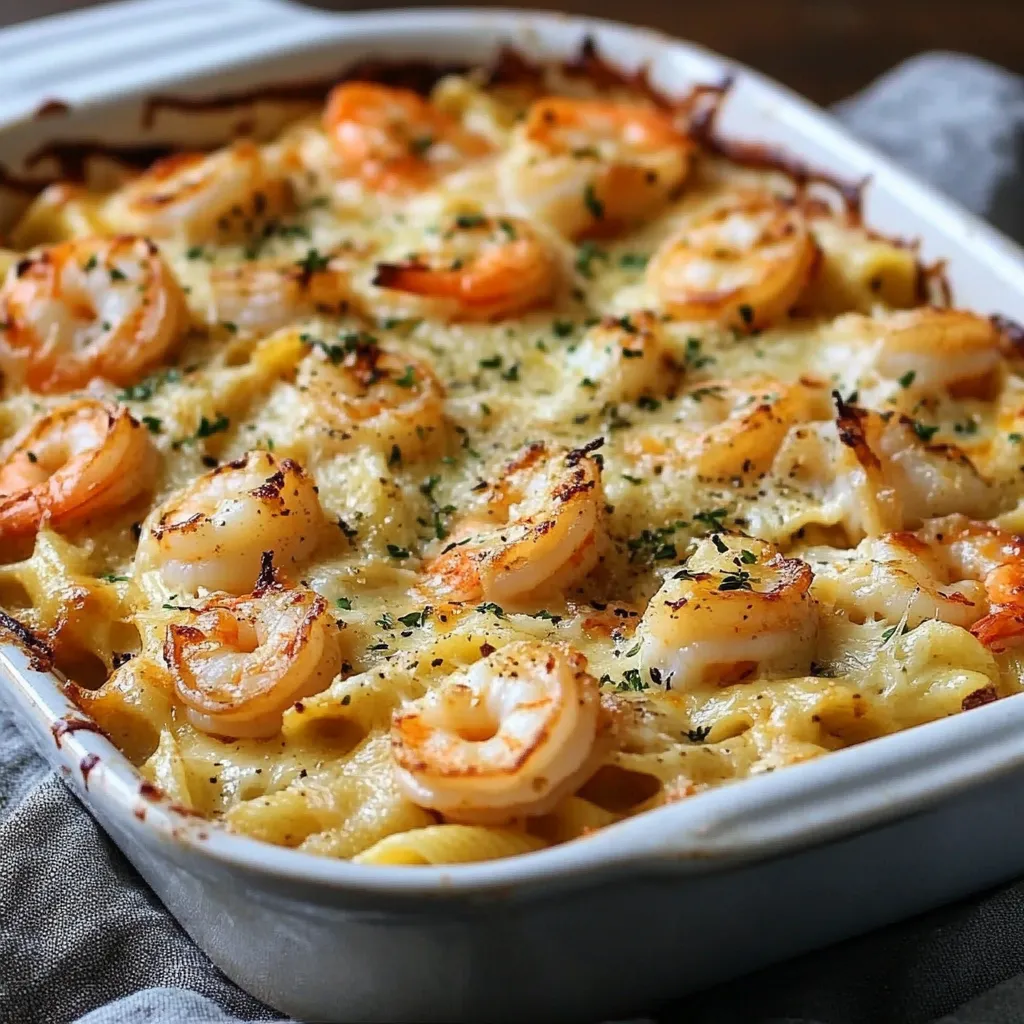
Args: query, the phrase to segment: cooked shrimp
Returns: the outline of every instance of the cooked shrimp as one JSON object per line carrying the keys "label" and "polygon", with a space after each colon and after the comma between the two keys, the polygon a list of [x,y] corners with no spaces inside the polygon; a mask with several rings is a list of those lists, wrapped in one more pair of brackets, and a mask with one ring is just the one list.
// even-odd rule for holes
{"label": "cooked shrimp", "polygon": [[116,229],[159,237],[179,237],[191,242],[240,239],[252,235],[259,223],[282,212],[289,204],[290,190],[284,178],[268,166],[258,146],[243,139],[213,153],[180,153],[164,158],[113,194],[104,206],[104,219]]}
{"label": "cooked shrimp", "polygon": [[605,538],[605,504],[599,464],[586,448],[567,452],[537,442],[524,450],[506,469],[501,480],[492,485],[485,496],[481,511],[469,517],[454,530],[450,542],[427,567],[427,586],[454,601],[484,600],[522,605],[543,594],[557,594],[585,577],[598,562]]}
{"label": "cooked shrimp", "polygon": [[0,368],[10,383],[23,384],[38,392],[65,391],[83,387],[96,376],[126,387],[159,363],[187,329],[188,312],[183,291],[156,247],[146,239],[123,236],[111,238],[80,238],[44,248],[15,264],[0,290]]}
{"label": "cooked shrimp", "polygon": [[882,377],[899,382],[908,400],[912,402],[924,395],[944,391],[954,398],[994,398],[998,389],[1003,358],[1001,334],[990,320],[972,313],[948,309],[919,308],[892,312],[875,319],[859,317],[854,321],[855,330],[874,350],[873,366]]}
{"label": "cooked shrimp", "polygon": [[0,540],[7,541],[35,533],[44,522],[61,531],[98,516],[114,514],[152,485],[156,455],[148,432],[127,411],[88,398],[59,407],[44,415],[15,438],[0,459]]}
{"label": "cooked shrimp", "polygon": [[836,395],[838,451],[832,456],[832,475],[847,477],[852,511],[866,534],[874,534],[915,526],[925,520],[958,512],[979,516],[992,514],[997,496],[990,484],[981,477],[965,453],[951,445],[928,443],[922,435],[922,427],[906,417],[860,409],[844,402]]}
{"label": "cooked shrimp", "polygon": [[955,568],[942,552],[913,533],[896,532],[864,539],[854,551],[815,566],[815,594],[828,595],[831,604],[851,617],[852,621],[881,620],[897,624],[906,617],[906,628],[914,628],[932,618],[968,629],[984,613],[987,605],[984,586]]}
{"label": "cooked shrimp", "polygon": [[706,381],[682,395],[678,422],[661,431],[636,432],[627,439],[626,448],[633,455],[659,462],[670,461],[692,467],[703,479],[726,480],[764,472],[770,465],[790,429],[797,424],[826,417],[829,410],[827,391],[812,381],[789,384],[769,378],[734,381]]}
{"label": "cooked shrimp", "polygon": [[329,95],[324,114],[324,126],[335,147],[341,175],[360,179],[370,188],[381,192],[400,194],[425,188],[440,176],[490,152],[490,144],[483,138],[465,129],[455,120],[412,91],[365,82],[354,81],[340,84]]}
{"label": "cooked shrimp", "polygon": [[783,557],[767,542],[742,537],[717,535],[702,541],[683,569],[672,574],[653,598],[635,634],[641,641],[640,659],[642,676],[668,689],[691,689],[705,685],[727,685],[756,675],[782,677],[807,674],[818,629],[818,607],[809,593],[813,575],[807,562]]}
{"label": "cooked shrimp", "polygon": [[230,323],[245,334],[267,334],[293,321],[319,313],[337,316],[347,312],[353,300],[348,265],[338,256],[321,256],[313,249],[301,260],[253,261],[213,267],[210,274],[211,304],[208,318],[211,323]]}
{"label": "cooked shrimp", "polygon": [[447,230],[440,233],[428,254],[417,254],[416,258],[402,264],[378,263],[373,283],[380,287],[421,297],[431,303],[436,312],[452,320],[495,320],[516,315],[550,301],[559,283],[560,267],[552,248],[528,222],[504,217],[493,218],[475,214],[463,214],[455,218]]}
{"label": "cooked shrimp", "polygon": [[281,729],[282,713],[298,699],[320,692],[328,686],[341,668],[341,653],[336,620],[329,614],[326,600],[307,588],[272,584],[258,587],[253,593],[240,598],[218,593],[185,614],[186,621],[168,625],[163,652],[189,723],[203,732],[224,737],[271,737]]}
{"label": "cooked shrimp", "polygon": [[681,374],[667,347],[660,319],[649,311],[639,311],[622,317],[607,317],[590,329],[566,357],[564,364],[569,376],[559,400],[553,403],[553,415],[563,415],[567,408],[600,407],[608,403],[633,401],[644,395],[663,395],[671,391]]}
{"label": "cooked shrimp", "polygon": [[257,580],[263,552],[272,551],[276,566],[294,566],[309,556],[315,548],[324,517],[313,481],[292,459],[280,460],[268,452],[255,450],[196,479],[153,511],[144,524],[135,565],[141,571],[156,570],[167,586],[178,592],[193,593],[199,588],[238,594],[249,592]]}
{"label": "cooked shrimp", "polygon": [[501,167],[500,178],[506,196],[513,205],[527,215],[544,220],[572,239],[586,234],[606,236],[631,228],[653,216],[679,191],[689,171],[695,144],[678,130],[668,113],[637,105],[560,97],[546,97],[533,104]]}
{"label": "cooked shrimp", "polygon": [[299,366],[296,384],[317,428],[326,430],[332,447],[339,451],[353,450],[367,444],[375,445],[380,451],[390,454],[397,444],[404,462],[413,459],[436,447],[444,435],[444,389],[430,366],[422,360],[380,347],[372,340],[356,334],[334,348],[315,347]]}
{"label": "cooked shrimp", "polygon": [[998,652],[1024,643],[1024,539],[990,524],[971,521],[962,516],[952,516],[947,519],[928,524],[924,539],[945,551],[947,562],[952,564],[960,574],[982,580],[989,605],[988,613],[972,622],[971,632],[985,645]]}
{"label": "cooked shrimp", "polygon": [[682,320],[712,320],[739,329],[761,329],[786,316],[808,282],[816,266],[818,249],[802,212],[781,198],[763,193],[748,193],[690,219],[679,233],[666,242],[649,263],[646,276],[650,286],[669,312]]}
{"label": "cooked shrimp", "polygon": [[917,533],[897,532],[863,540],[856,549],[840,558],[824,559],[816,569],[815,590],[822,589],[829,601],[856,621],[872,619],[904,624],[911,630],[931,618],[968,629],[988,645],[998,648],[1013,639],[1024,638],[1024,540],[993,525],[955,515],[930,521]]}
{"label": "cooked shrimp", "polygon": [[456,821],[495,824],[546,813],[561,799],[578,787],[597,766],[593,755],[599,729],[600,696],[597,680],[586,672],[587,658],[566,646],[525,640],[509,644],[394,714],[391,743],[398,783],[410,800]]}

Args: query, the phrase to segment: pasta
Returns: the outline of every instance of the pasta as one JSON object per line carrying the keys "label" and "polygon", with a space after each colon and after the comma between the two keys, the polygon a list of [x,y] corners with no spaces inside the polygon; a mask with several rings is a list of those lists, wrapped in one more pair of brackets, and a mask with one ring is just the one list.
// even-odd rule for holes
{"label": "pasta", "polygon": [[36,198],[0,248],[0,606],[43,638],[77,702],[171,802],[243,835],[364,865],[436,865],[514,856],[584,837],[623,818],[1020,692],[1022,679],[1024,378],[1004,323],[925,303],[915,250],[868,229],[841,191],[825,196],[781,170],[750,167],[716,147],[685,99],[671,104],[628,82],[547,68],[507,75],[445,75],[426,96],[378,82],[342,82],[325,99],[324,115],[299,119],[268,143],[242,138],[211,154],[176,154],[105,192],[57,182]]}

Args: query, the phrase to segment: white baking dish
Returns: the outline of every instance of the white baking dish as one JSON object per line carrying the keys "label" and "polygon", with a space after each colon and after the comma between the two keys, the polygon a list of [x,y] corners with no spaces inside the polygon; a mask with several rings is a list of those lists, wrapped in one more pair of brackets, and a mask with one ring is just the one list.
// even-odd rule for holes
{"label": "white baking dish", "polygon": [[[80,716],[52,674],[34,669],[21,648],[0,646],[0,696],[20,711],[25,727],[199,945],[237,983],[285,1012],[310,1020],[570,1020],[633,1013],[654,1002],[951,900],[1024,871],[1024,697],[1015,697],[776,773],[711,792],[611,827],[585,840],[511,860],[444,868],[380,868],[323,859],[226,834],[161,802],[148,791],[125,758]],[[235,114],[167,115],[146,131],[139,126],[144,97],[156,91],[202,96],[329,74],[367,56],[485,62],[507,43],[535,57],[567,58],[591,35],[603,56],[630,69],[650,62],[654,82],[668,92],[737,75],[720,122],[724,134],[782,145],[806,162],[854,180],[871,175],[865,205],[868,221],[892,233],[921,239],[925,259],[945,257],[959,303],[1024,320],[1024,253],[845,134],[826,115],[756,74],[687,44],[610,23],[523,12],[425,10],[353,15],[318,14],[273,0],[136,0],[6,30],[0,37],[0,160],[14,172],[39,145],[57,139],[209,141],[226,136]],[[53,99],[70,105],[60,117],[29,116]]]}

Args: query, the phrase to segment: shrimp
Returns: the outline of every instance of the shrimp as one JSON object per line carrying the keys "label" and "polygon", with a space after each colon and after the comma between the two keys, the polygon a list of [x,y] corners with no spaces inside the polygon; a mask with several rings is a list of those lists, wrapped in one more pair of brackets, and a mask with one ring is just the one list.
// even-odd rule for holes
{"label": "shrimp", "polygon": [[380,263],[372,283],[383,288],[418,296],[428,301],[435,312],[451,320],[497,320],[517,315],[551,301],[561,278],[561,269],[551,245],[526,221],[503,217],[495,218],[474,214],[457,215],[427,257],[417,254],[415,258],[402,264]]}
{"label": "shrimp", "polygon": [[790,201],[764,193],[747,193],[688,220],[680,233],[667,240],[650,261],[647,271],[648,284],[669,312],[683,320],[714,321],[733,328],[748,330],[764,328],[786,316],[811,278],[818,261],[818,249],[804,216]]}
{"label": "shrimp", "polygon": [[825,389],[813,381],[789,384],[770,378],[755,378],[741,381],[706,381],[680,396],[684,406],[676,418],[682,425],[671,424],[665,437],[650,431],[637,433],[627,439],[626,448],[632,455],[657,461],[680,461],[692,468],[705,480],[729,480],[763,473],[771,464],[791,428],[797,424],[827,416],[829,408]]}
{"label": "shrimp", "polygon": [[898,624],[905,619],[906,627],[911,630],[931,618],[968,629],[984,612],[987,604],[983,585],[956,570],[942,552],[913,533],[893,532],[877,537],[866,537],[856,549],[838,560],[831,558],[815,566],[815,593],[856,622],[876,619]]}
{"label": "shrimp", "polygon": [[203,732],[222,737],[271,737],[280,731],[283,712],[297,700],[325,690],[341,669],[341,651],[336,620],[329,614],[326,600],[307,588],[264,583],[250,594],[238,597],[218,593],[185,613],[185,621],[168,625],[162,655],[174,678],[175,689],[190,725]]}
{"label": "shrimp", "polygon": [[512,643],[447,679],[441,687],[398,710],[393,717],[391,747],[398,784],[410,800],[458,822],[497,824],[547,813],[558,801],[582,784],[597,766],[594,755],[601,726],[599,682],[586,671],[587,658],[565,645],[520,640]]}
{"label": "shrimp", "polygon": [[363,444],[374,444],[382,452],[391,454],[397,445],[404,462],[418,458],[435,447],[444,436],[444,389],[429,364],[410,356],[383,348],[363,335],[348,335],[342,345],[325,348],[318,346],[301,362],[297,376],[296,385],[316,427],[327,431],[331,446],[340,451],[356,450]]}
{"label": "shrimp", "polygon": [[872,352],[873,367],[882,378],[899,383],[908,402],[913,403],[925,396],[944,391],[954,398],[994,399],[1000,384],[1000,372],[1004,362],[1000,332],[989,319],[964,311],[948,309],[920,308],[891,312],[880,318],[850,317],[855,334],[867,342]]}
{"label": "shrimp", "polygon": [[979,516],[991,514],[998,497],[989,483],[981,477],[965,453],[951,445],[930,443],[924,439],[922,426],[903,416],[860,409],[846,403],[836,394],[837,413],[836,424],[839,449],[832,458],[832,474],[845,475],[848,485],[852,510],[866,533],[873,534],[913,526],[927,519],[959,512]]}
{"label": "shrimp", "polygon": [[271,551],[277,565],[298,565],[315,549],[324,517],[313,480],[291,459],[280,460],[268,452],[255,449],[191,482],[154,510],[144,523],[136,559],[136,571],[157,571],[167,587],[178,592],[193,593],[200,588],[238,594],[246,593],[255,585],[260,569],[262,552]]}
{"label": "shrimp", "polygon": [[632,228],[653,216],[679,191],[688,174],[695,149],[694,143],[677,129],[668,113],[640,105],[548,96],[534,103],[500,167],[500,180],[507,199],[521,212],[549,223],[567,237],[608,236]]}
{"label": "shrimp", "polygon": [[947,558],[961,573],[983,581],[989,605],[988,612],[970,625],[971,633],[994,652],[1001,652],[1010,647],[1019,647],[1024,640],[1024,539],[988,523],[971,521],[962,516],[952,516],[927,525],[927,540],[948,552]]}
{"label": "shrimp", "polygon": [[453,532],[450,541],[427,566],[427,587],[453,601],[483,600],[524,605],[543,594],[557,594],[584,578],[597,564],[605,541],[605,502],[599,464],[590,452],[596,447],[595,443],[569,452],[538,443],[528,446],[506,469],[500,481],[490,487],[484,498],[482,512],[467,518]]}
{"label": "shrimp", "polygon": [[103,218],[116,229],[162,238],[178,237],[192,243],[235,240],[254,235],[258,224],[283,212],[291,201],[290,187],[282,175],[271,169],[257,145],[246,139],[210,154],[190,152],[174,154],[156,162],[147,170],[113,194],[104,205]]}
{"label": "shrimp", "polygon": [[570,375],[559,401],[554,403],[553,415],[562,416],[567,408],[601,407],[608,403],[633,401],[643,396],[663,395],[671,391],[680,374],[667,346],[660,318],[648,311],[640,311],[621,317],[608,316],[590,329],[566,357],[565,363]]}
{"label": "shrimp", "polygon": [[112,515],[152,486],[157,456],[147,431],[125,410],[88,398],[59,407],[44,415],[14,439],[0,459],[0,540],[7,541],[34,534],[44,523],[62,531],[100,515]]}
{"label": "shrimp", "polygon": [[701,542],[683,569],[669,577],[651,601],[635,633],[641,642],[640,659],[642,676],[663,687],[688,690],[707,685],[726,685],[758,675],[784,677],[806,674],[810,666],[819,623],[818,605],[809,592],[814,574],[806,562],[781,556],[769,543],[751,538],[718,534]]}
{"label": "shrimp", "polygon": [[208,320],[212,323],[230,323],[246,335],[267,334],[289,323],[315,314],[342,315],[354,304],[348,268],[338,255],[321,256],[313,249],[302,260],[254,261],[213,267],[210,274],[211,303]]}
{"label": "shrimp", "polygon": [[856,621],[871,619],[900,623],[910,630],[933,618],[969,630],[985,643],[999,650],[1004,642],[1024,635],[1024,540],[989,523],[973,521],[959,514],[929,521],[918,532],[899,531],[863,540],[854,551],[840,559],[826,559],[816,569],[815,588],[821,587],[831,603]]}
{"label": "shrimp", "polygon": [[430,185],[439,177],[489,153],[492,149],[486,139],[465,129],[455,120],[412,91],[352,80],[337,86],[329,95],[323,118],[325,130],[333,143],[342,176],[359,179],[371,189],[384,193],[403,194],[420,190]]}
{"label": "shrimp", "polygon": [[15,264],[0,290],[0,369],[9,381],[43,393],[76,390],[97,376],[126,387],[161,362],[187,329],[189,316],[183,291],[154,244],[143,238],[121,236],[112,238],[79,238],[40,250]]}

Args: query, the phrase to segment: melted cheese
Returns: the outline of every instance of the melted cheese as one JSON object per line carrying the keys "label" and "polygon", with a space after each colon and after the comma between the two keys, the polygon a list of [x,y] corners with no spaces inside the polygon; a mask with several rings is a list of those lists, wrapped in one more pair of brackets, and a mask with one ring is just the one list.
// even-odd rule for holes
{"label": "melted cheese", "polygon": [[[35,628],[51,633],[62,666],[79,684],[79,702],[174,801],[266,841],[373,863],[433,863],[523,852],[690,794],[954,712],[1021,686],[1017,656],[988,650],[966,629],[932,620],[901,636],[899,615],[859,622],[836,610],[843,572],[824,573],[812,591],[823,612],[807,676],[756,676],[676,692],[643,675],[637,627],[651,597],[713,531],[749,532],[794,556],[811,549],[824,562],[858,543],[858,494],[842,469],[830,390],[916,421],[931,441],[959,444],[986,477],[986,513],[1016,524],[1022,464],[1021,382],[1001,360],[998,388],[981,396],[919,391],[880,375],[875,352],[891,309],[917,301],[914,254],[864,231],[839,214],[817,212],[810,222],[821,249],[818,270],[792,315],[754,334],[665,316],[644,269],[652,254],[697,214],[750,187],[794,192],[787,180],[701,155],[678,197],[655,219],[622,236],[574,243],[537,224],[556,259],[554,299],[531,311],[490,323],[440,317],[413,297],[373,285],[378,266],[433,251],[451,218],[507,215],[495,165],[512,143],[520,110],[509,97],[480,90],[466,78],[439,85],[435,100],[495,146],[495,155],[408,197],[381,196],[333,175],[330,146],[318,122],[301,122],[263,150],[270,163],[287,154],[293,206],[240,241],[220,243],[161,237],[157,243],[186,291],[193,327],[166,367],[125,390],[94,381],[89,392],[123,404],[148,426],[160,460],[152,496],[63,536],[43,528],[33,550],[0,554],[0,601]],[[166,630],[188,599],[133,571],[139,524],[154,506],[201,474],[256,447],[296,460],[314,477],[329,526],[299,579],[327,599],[340,627],[344,669],[324,691],[293,704],[272,739],[232,740],[200,733],[184,716],[161,652]],[[565,642],[584,654],[619,717],[615,742],[585,784],[545,817],[500,828],[438,825],[438,816],[408,800],[395,784],[387,737],[393,712],[493,649],[519,639]],[[581,583],[532,606],[448,605],[423,597],[422,572],[519,451],[536,440],[573,448],[599,440],[608,543],[598,565]],[[406,445],[340,437],[296,367],[313,352],[334,353],[357,331],[433,372],[444,391],[443,414],[428,440]],[[342,252],[353,294],[343,314],[275,305],[273,330],[218,320],[213,272],[266,260],[294,267]],[[663,351],[648,376],[604,350],[593,325],[604,316],[618,319],[628,335],[644,309],[656,319]],[[91,230],[102,203],[92,196],[86,213],[53,204],[52,193],[11,238],[57,240]],[[66,397],[8,389],[0,403],[0,437],[8,437]]]}

